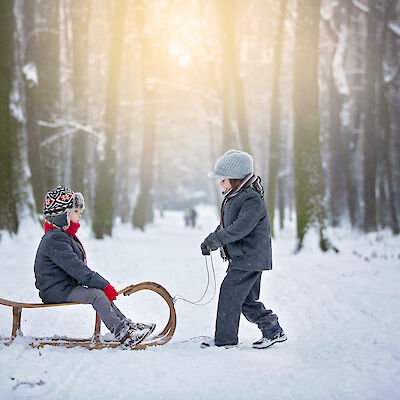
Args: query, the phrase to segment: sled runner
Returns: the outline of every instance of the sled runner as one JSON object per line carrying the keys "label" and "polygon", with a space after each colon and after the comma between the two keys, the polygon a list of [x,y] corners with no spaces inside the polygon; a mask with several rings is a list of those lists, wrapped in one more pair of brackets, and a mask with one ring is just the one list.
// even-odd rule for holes
{"label": "sled runner", "polygon": [[[168,322],[162,331],[145,339],[144,341],[136,345],[133,349],[144,349],[149,346],[163,345],[171,339],[174,333],[176,326],[176,313],[173,299],[165,288],[158,284],[153,282],[143,282],[138,284],[129,286],[118,292],[121,295],[128,296],[141,290],[148,290],[153,291],[160,295],[168,305],[170,314]],[[108,340],[101,338],[100,333],[101,321],[96,312],[94,333],[92,338],[83,339],[79,338],[55,337],[26,337],[32,347],[40,348],[46,345],[57,346],[61,346],[69,348],[76,347],[84,347],[90,349],[117,348],[122,344],[116,340]],[[67,303],[55,304],[33,303],[24,303],[11,301],[0,298],[0,305],[8,306],[13,308],[13,322],[11,336],[10,338],[0,338],[0,343],[6,345],[10,345],[16,337],[23,336],[21,329],[21,317],[23,308],[41,308],[46,307],[69,306],[83,303]]]}

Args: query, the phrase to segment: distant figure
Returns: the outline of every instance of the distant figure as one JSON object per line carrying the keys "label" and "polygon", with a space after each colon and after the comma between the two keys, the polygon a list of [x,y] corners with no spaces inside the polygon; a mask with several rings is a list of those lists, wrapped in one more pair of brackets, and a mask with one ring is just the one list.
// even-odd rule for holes
{"label": "distant figure", "polygon": [[193,207],[185,211],[184,218],[185,222],[185,226],[188,226],[193,228],[197,225],[196,224],[197,213]]}

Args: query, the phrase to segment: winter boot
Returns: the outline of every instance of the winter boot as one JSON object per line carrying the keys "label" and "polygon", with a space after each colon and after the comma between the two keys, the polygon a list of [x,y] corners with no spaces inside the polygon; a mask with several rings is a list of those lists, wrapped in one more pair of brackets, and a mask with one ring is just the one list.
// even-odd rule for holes
{"label": "winter boot", "polygon": [[154,323],[144,324],[146,323],[137,323],[130,321],[129,323],[129,327],[133,329],[138,330],[148,329],[150,330],[149,335],[155,330],[156,324]]}
{"label": "winter boot", "polygon": [[129,328],[124,336],[120,341],[123,348],[127,349],[129,348],[133,348],[140,343],[153,331],[150,330],[155,328],[155,324],[152,324],[150,327],[142,329],[134,329],[130,327]]}
{"label": "winter boot", "polygon": [[278,342],[282,342],[287,340],[287,336],[283,330],[269,338],[267,337],[263,337],[259,340],[253,343],[252,347],[258,349],[262,349],[267,348]]}

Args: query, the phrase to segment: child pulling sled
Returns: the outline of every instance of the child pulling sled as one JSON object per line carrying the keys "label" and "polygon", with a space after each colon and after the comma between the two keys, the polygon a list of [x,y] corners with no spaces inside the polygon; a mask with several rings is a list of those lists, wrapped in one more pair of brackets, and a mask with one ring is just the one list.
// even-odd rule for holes
{"label": "child pulling sled", "polygon": [[211,251],[220,248],[223,256],[229,263],[226,275],[221,285],[219,298],[214,342],[203,342],[202,347],[208,347],[213,344],[227,347],[237,345],[239,323],[241,312],[249,322],[257,324],[262,333],[262,338],[252,344],[254,348],[266,348],[277,342],[284,342],[287,338],[278,321],[278,317],[271,310],[267,310],[259,300],[262,271],[272,269],[272,260],[270,222],[260,178],[253,173],[253,159],[249,154],[235,150],[230,150],[219,159],[210,177],[220,179],[220,184],[224,189],[224,199],[222,203],[220,224],[215,231],[208,236],[201,245],[202,255],[209,255]]}
{"label": "child pulling sled", "polygon": [[134,347],[155,330],[155,324],[134,323],[128,318],[115,306],[114,301],[119,294],[111,284],[100,275],[87,267],[86,262],[86,254],[82,244],[76,235],[80,226],[79,221],[84,208],[84,199],[82,193],[76,193],[64,186],[59,186],[47,193],[43,206],[43,213],[46,221],[44,225],[45,233],[39,245],[35,259],[34,270],[36,280],[35,284],[44,303],[54,303],[73,302],[91,304],[98,314],[100,318],[115,337],[125,348]]}

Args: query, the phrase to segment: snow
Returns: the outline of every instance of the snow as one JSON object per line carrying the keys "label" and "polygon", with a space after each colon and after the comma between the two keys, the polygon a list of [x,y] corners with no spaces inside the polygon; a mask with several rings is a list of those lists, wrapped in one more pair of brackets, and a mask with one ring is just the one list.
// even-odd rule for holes
{"label": "snow", "polygon": [[339,94],[345,96],[349,96],[350,92],[347,81],[344,66],[344,60],[346,52],[346,45],[348,41],[348,30],[344,26],[339,34],[339,38],[336,50],[334,57],[332,61],[332,70],[334,77],[336,86]]}
{"label": "snow", "polygon": [[393,22],[389,22],[388,26],[391,31],[396,35],[400,37],[400,26],[398,25]]}
{"label": "snow", "polygon": [[[400,256],[399,239],[386,232],[365,235],[343,228],[328,231],[330,238],[341,250],[340,254],[322,253],[317,249],[312,234],[308,237],[303,251],[295,256],[294,226],[285,229],[273,243],[274,269],[263,274],[261,300],[277,313],[289,340],[265,350],[253,350],[250,344],[260,336],[257,328],[242,318],[239,332],[241,344],[238,349],[200,349],[201,336],[213,336],[217,297],[209,304],[201,307],[177,301],[177,329],[172,341],[163,346],[142,351],[124,351],[117,349],[94,350],[54,348],[32,349],[20,338],[10,347],[0,346],[0,398],[5,399],[124,399],[128,398],[175,399],[399,399],[400,395]],[[218,218],[214,208],[204,206],[196,208],[199,214],[199,228],[184,228],[183,213],[168,211],[143,233],[124,225],[117,225],[113,237],[101,241],[95,240],[84,221],[79,234],[86,250],[90,267],[105,276],[118,290],[131,284],[149,280],[161,283],[173,296],[180,295],[191,300],[198,299],[205,289],[207,278],[204,260],[199,249],[200,242],[216,225]],[[11,238],[3,232],[0,244],[2,272],[0,297],[19,301],[39,302],[33,279],[33,262],[42,228],[26,220],[23,232]],[[90,306],[80,305],[53,309],[23,310],[22,329],[25,336],[60,335],[90,337],[94,327],[94,313]],[[116,301],[122,311],[135,320],[156,322],[160,328],[167,322],[167,307],[156,294],[141,292]],[[13,315],[9,307],[0,307],[0,336],[9,336]],[[226,266],[214,251],[213,258],[218,286],[223,278]],[[103,325],[102,335],[108,331]]]}
{"label": "snow", "polygon": [[29,87],[36,86],[38,85],[38,75],[36,66],[33,62],[29,62],[23,66],[22,70],[26,80],[28,83]]}

